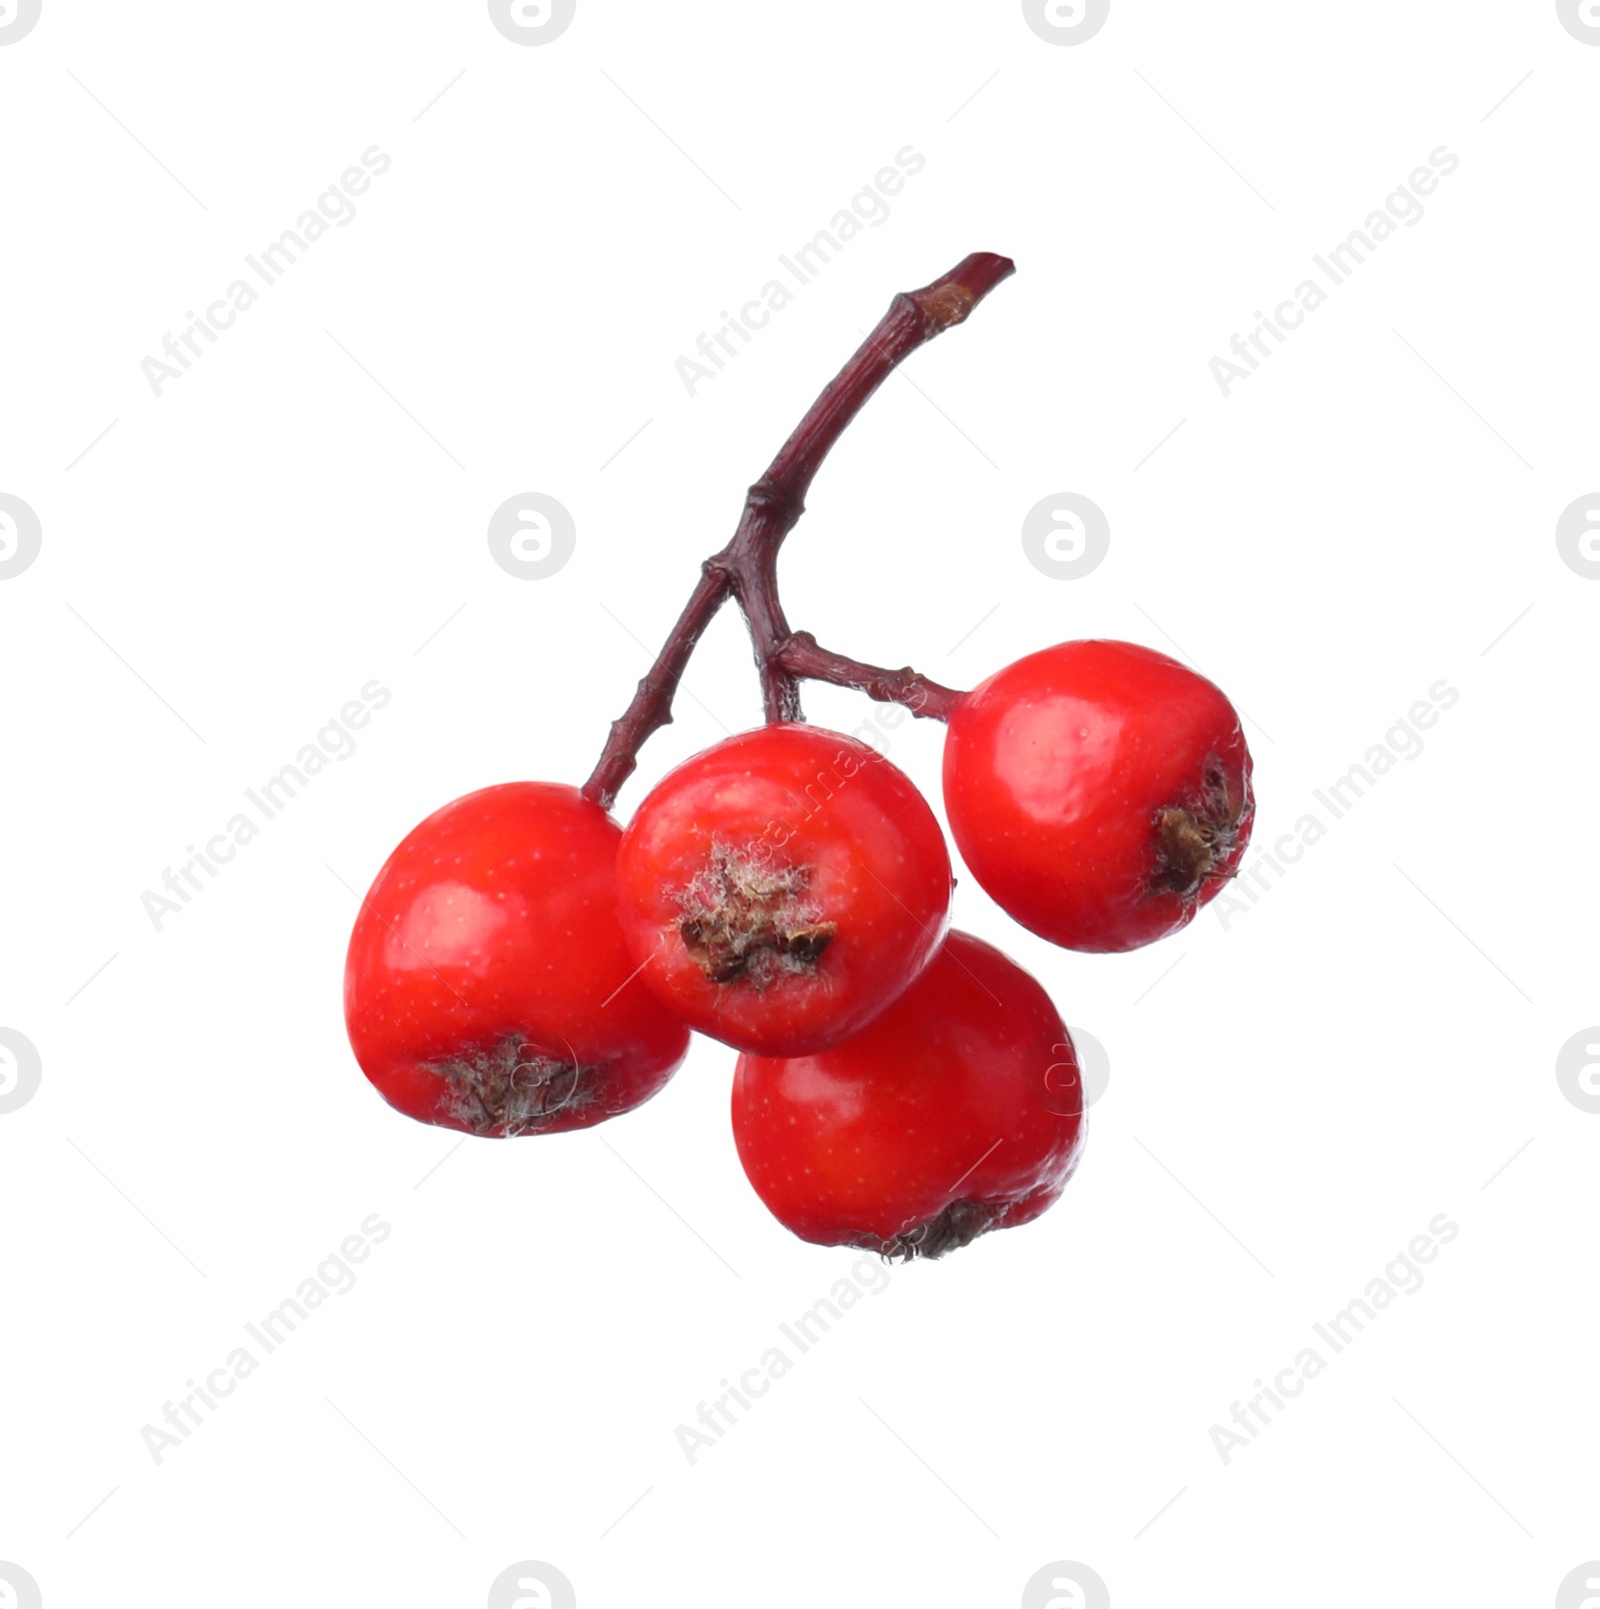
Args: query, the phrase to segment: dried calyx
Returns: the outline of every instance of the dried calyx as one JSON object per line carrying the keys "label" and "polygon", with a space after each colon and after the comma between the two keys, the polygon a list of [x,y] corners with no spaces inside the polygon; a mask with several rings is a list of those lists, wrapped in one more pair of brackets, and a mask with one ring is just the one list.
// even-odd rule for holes
{"label": "dried calyx", "polygon": [[593,1099],[592,1079],[599,1069],[578,1065],[574,1060],[551,1058],[517,1033],[504,1037],[492,1047],[429,1065],[429,1069],[449,1085],[448,1114],[474,1135],[482,1137],[513,1137],[542,1129],[560,1115],[588,1105]]}
{"label": "dried calyx", "polygon": [[713,984],[745,982],[762,991],[781,977],[812,974],[837,930],[807,893],[813,876],[809,867],[773,865],[758,855],[714,843],[709,860],[681,895],[679,931],[688,953]]}
{"label": "dried calyx", "polygon": [[981,1203],[962,1200],[951,1203],[935,1218],[913,1230],[885,1239],[866,1235],[856,1242],[861,1247],[878,1252],[886,1259],[907,1262],[920,1259],[935,1259],[969,1244],[991,1228],[999,1214],[999,1208]]}
{"label": "dried calyx", "polygon": [[1239,840],[1240,830],[1251,804],[1248,781],[1237,800],[1230,799],[1226,776],[1220,762],[1213,756],[1207,760],[1201,789],[1192,803],[1158,810],[1155,819],[1160,857],[1155,888],[1187,899],[1194,897],[1209,878],[1233,876],[1217,869],[1229,859]]}

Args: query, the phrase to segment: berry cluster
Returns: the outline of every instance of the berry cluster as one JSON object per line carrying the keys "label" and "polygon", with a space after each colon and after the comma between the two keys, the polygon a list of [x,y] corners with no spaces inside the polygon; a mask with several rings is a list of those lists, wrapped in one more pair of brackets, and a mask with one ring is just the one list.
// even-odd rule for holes
{"label": "berry cluster", "polygon": [[[877,386],[914,349],[963,319],[1013,268],[1007,259],[979,253],[927,288],[901,296],[755,485],[732,543],[714,557],[584,788],[530,781],[490,787],[444,806],[407,836],[379,873],[354,927],[344,980],[347,1029],[360,1067],[389,1103],[414,1118],[485,1138],[583,1129],[641,1105],[670,1080],[695,1029],[741,1051],[732,1094],[733,1135],[749,1181],[775,1216],[804,1240],[934,1258],[989,1231],[1029,1222],[1059,1197],[1083,1147],[1085,1111],[1071,1037],[1043,988],[997,950],[949,926],[953,876],[942,830],[913,782],[869,745],[803,722],[798,687],[805,678],[851,687],[947,724],[942,790],[954,840],[974,878],[1023,927],[1075,951],[1128,951],[1180,929],[1233,873],[1249,841],[1252,766],[1235,711],[1216,687],[1166,656],[1128,643],[1077,640],[1025,656],[968,693],[833,654],[787,624],[776,587],[776,554],[826,453]],[[665,776],[623,830],[608,813],[647,736],[670,719],[671,697],[705,625],[730,597],[750,623],[768,724],[709,748]]]}

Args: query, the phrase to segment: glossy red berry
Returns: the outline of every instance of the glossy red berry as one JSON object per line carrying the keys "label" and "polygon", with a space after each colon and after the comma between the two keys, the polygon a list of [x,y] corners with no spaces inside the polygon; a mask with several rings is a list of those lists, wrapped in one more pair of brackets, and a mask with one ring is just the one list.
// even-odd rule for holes
{"label": "glossy red berry", "polygon": [[951,932],[936,958],[900,1000],[858,1036],[830,1050],[801,1058],[740,1057],[732,1092],[734,1136],[746,1175],[770,1211],[797,1235],[815,1243],[866,1247],[888,1255],[936,1257],[989,1231],[1027,1223],[1056,1201],[1078,1161],[1085,1131],[1081,1084],[1070,1036],[1042,987],[1000,952],[965,933]]}
{"label": "glossy red berry", "polygon": [[585,1128],[639,1105],[663,1087],[687,1051],[689,1031],[636,981],[617,918],[615,864],[621,829],[603,810],[566,785],[525,782],[486,788],[448,804],[414,829],[388,859],[363,903],[349,946],[345,979],[346,1027],[359,1064],[386,1101],[413,1118],[477,1135],[497,1137]]}
{"label": "glossy red berry", "polygon": [[619,859],[622,924],[635,961],[654,992],[697,1029],[737,1047],[774,1055],[797,1054],[837,1043],[864,1027],[910,984],[936,950],[946,928],[952,883],[948,852],[932,811],[906,776],[867,745],[838,733],[793,723],[769,725],[718,744],[672,771],[645,799],[625,833]]}
{"label": "glossy red berry", "polygon": [[1163,654],[1129,643],[1093,640],[1064,643],[1010,664],[959,701],[949,721],[943,775],[945,801],[956,845],[979,884],[1021,924],[1057,944],[1083,951],[1127,951],[1175,932],[1218,892],[1244,855],[1252,824],[1251,760],[1235,709],[1213,684]]}

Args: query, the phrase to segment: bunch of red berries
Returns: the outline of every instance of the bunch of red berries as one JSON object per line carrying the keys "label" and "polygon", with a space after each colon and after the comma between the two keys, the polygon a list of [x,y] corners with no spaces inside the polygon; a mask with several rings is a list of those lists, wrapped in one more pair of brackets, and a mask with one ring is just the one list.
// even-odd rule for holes
{"label": "bunch of red berries", "polygon": [[[401,842],[362,903],[344,981],[347,1027],[360,1066],[389,1103],[412,1117],[482,1137],[584,1129],[642,1104],[670,1080],[695,1029],[740,1050],[732,1097],[734,1136],[748,1179],[775,1216],[803,1239],[927,1258],[1039,1216],[1061,1193],[1083,1148],[1083,1093],[1069,1033],[1042,987],[996,949],[950,927],[952,863],[936,818],[909,778],[869,745],[803,722],[797,689],[804,678],[846,685],[948,724],[942,786],[953,835],[968,869],[997,903],[1032,932],[1076,951],[1128,951],[1180,929],[1221,886],[1245,852],[1252,817],[1251,762],[1235,710],[1215,686],[1156,651],[1113,641],[1066,642],[1016,661],[967,694],[830,653],[786,623],[776,587],[776,553],[825,454],[866,399],[909,352],[959,321],[1013,268],[1006,259],[979,253],[926,289],[901,296],[754,488],[733,542],[704,566],[701,582],[585,787],[517,782],[477,791],[437,811]],[[706,623],[730,596],[750,622],[769,723],[698,754],[661,780],[623,831],[608,813],[645,737],[670,718],[670,698]]]}

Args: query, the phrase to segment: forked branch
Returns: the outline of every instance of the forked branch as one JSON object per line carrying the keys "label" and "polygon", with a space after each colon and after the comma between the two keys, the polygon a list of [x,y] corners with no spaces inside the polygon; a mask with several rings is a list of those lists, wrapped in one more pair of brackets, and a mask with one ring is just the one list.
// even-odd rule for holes
{"label": "forked branch", "polygon": [[993,289],[1016,270],[1009,258],[978,252],[923,289],[897,295],[883,319],[821,395],[748,495],[741,520],[729,545],[704,563],[700,580],[651,669],[641,681],[627,710],[612,726],[604,752],[582,792],[608,810],[636,764],[640,748],[652,733],[671,721],[672,699],[699,639],[728,598],[737,600],[750,629],[768,722],[801,719],[799,683],[807,679],[858,689],[876,700],[902,703],[916,715],[945,720],[959,694],[907,669],[890,671],[823,650],[809,633],[790,631],[777,586],[776,561],[782,543],[804,512],[806,495],[823,460],[869,398],[913,351],[963,320]]}

